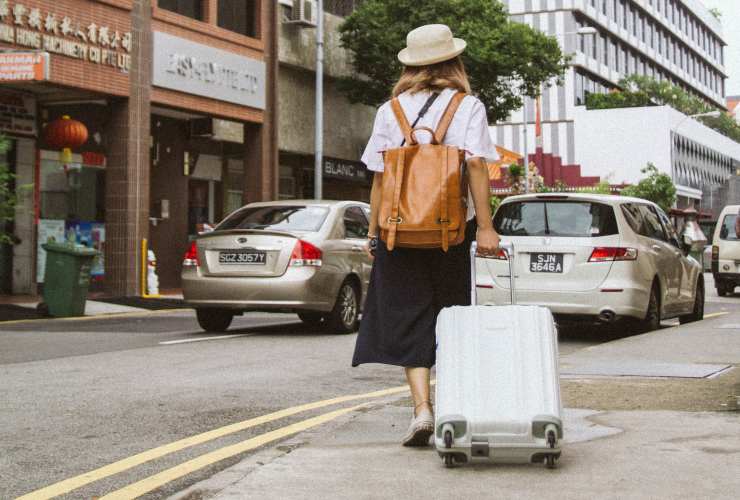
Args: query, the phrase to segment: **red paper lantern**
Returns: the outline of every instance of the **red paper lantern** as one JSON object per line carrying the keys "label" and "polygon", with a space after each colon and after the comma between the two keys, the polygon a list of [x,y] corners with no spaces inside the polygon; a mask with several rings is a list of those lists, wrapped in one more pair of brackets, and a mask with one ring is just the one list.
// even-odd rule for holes
{"label": "red paper lantern", "polygon": [[85,125],[79,121],[69,118],[71,117],[66,115],[61,118],[55,120],[47,125],[45,129],[45,139],[47,144],[51,147],[62,150],[61,155],[61,161],[66,164],[71,162],[72,149],[80,147],[87,142],[88,136],[88,131]]}

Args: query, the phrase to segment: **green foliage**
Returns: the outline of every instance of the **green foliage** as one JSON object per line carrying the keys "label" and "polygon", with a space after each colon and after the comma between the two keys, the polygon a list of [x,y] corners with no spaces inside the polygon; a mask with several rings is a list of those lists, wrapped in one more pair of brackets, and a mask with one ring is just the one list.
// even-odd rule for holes
{"label": "green foliage", "polygon": [[512,111],[522,106],[522,95],[538,96],[542,84],[549,85],[561,82],[569,60],[562,52],[556,39],[520,23],[512,22],[505,7],[497,0],[366,0],[345,21],[340,28],[342,46],[350,51],[355,75],[339,80],[340,87],[351,101],[376,106],[388,99],[392,88],[403,68],[396,55],[405,45],[406,33],[424,24],[446,23],[456,36],[465,39],[468,45],[462,56],[473,88],[487,108],[489,121],[503,120]]}
{"label": "green foliage", "polygon": [[489,198],[489,201],[491,209],[491,213],[492,217],[494,215],[501,204],[502,203],[502,199],[497,196],[493,195]]}
{"label": "green foliage", "polygon": [[[623,79],[618,83],[623,90],[606,94],[591,93],[586,98],[586,105],[588,109],[606,109],[661,105],[667,105],[686,115],[692,115],[714,111],[718,109],[709,105],[702,99],[667,81],[658,81],[650,77],[634,75]],[[702,121],[705,125],[740,143],[740,125],[723,111],[719,117],[699,117],[698,120]]]}
{"label": "green foliage", "polygon": [[510,178],[515,179],[522,176],[524,172],[524,170],[523,166],[516,163],[514,163],[508,166],[508,175]]}
{"label": "green foliage", "polygon": [[[17,201],[16,195],[12,187],[15,176],[5,163],[0,163],[0,244],[9,244],[13,242],[12,235],[6,232],[7,223],[13,221],[15,214],[15,208]],[[0,135],[0,154],[7,152],[11,144],[4,135]]]}
{"label": "green foliage", "polygon": [[646,93],[642,92],[613,92],[608,94],[595,93],[591,93],[586,96],[586,105],[588,109],[608,109],[630,107],[636,107],[653,106],[654,104]]}
{"label": "green foliage", "polygon": [[621,195],[635,197],[645,199],[653,202],[660,206],[664,211],[668,211],[672,207],[676,200],[676,189],[669,175],[659,172],[654,164],[649,163],[641,171],[645,176],[638,184],[626,187],[621,191]]}

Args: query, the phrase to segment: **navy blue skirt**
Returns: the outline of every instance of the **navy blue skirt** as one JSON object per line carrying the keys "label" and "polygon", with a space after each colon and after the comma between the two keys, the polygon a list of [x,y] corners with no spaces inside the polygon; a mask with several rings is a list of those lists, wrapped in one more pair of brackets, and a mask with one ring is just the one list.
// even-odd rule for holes
{"label": "navy blue skirt", "polygon": [[391,252],[381,240],[375,257],[352,364],[356,366],[365,363],[380,363],[408,367],[422,367],[431,368],[435,363],[436,341],[435,328],[437,316],[441,309],[455,305],[470,305],[470,246],[476,235],[476,224],[474,220],[467,223],[465,241],[445,252],[440,249],[417,249],[397,247]]}

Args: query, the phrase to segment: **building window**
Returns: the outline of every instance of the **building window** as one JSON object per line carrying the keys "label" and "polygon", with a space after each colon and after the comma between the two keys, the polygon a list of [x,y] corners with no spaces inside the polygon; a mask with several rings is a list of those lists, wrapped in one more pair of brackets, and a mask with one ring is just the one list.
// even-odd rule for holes
{"label": "building window", "polygon": [[340,17],[347,17],[365,0],[324,0],[324,10],[327,12]]}
{"label": "building window", "polygon": [[253,38],[257,37],[258,32],[257,23],[258,18],[257,11],[257,0],[219,0],[218,5],[218,26],[225,29]]}
{"label": "building window", "polygon": [[202,20],[203,18],[202,0],[157,0],[158,7],[163,9],[168,10],[193,19]]}

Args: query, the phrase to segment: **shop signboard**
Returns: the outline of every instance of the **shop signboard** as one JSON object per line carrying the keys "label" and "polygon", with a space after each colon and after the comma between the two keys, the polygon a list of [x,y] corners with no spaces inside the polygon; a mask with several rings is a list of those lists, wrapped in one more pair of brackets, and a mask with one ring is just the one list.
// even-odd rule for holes
{"label": "shop signboard", "polygon": [[265,109],[265,62],[205,45],[165,33],[154,31],[153,36],[153,70],[152,83],[156,86],[259,109]]}
{"label": "shop signboard", "polygon": [[331,178],[354,182],[366,183],[368,179],[367,175],[367,171],[363,163],[355,161],[345,160],[327,157],[323,158],[323,176],[327,178]]}
{"label": "shop signboard", "polygon": [[0,81],[5,82],[36,81],[45,81],[49,79],[49,54],[41,52],[11,52],[9,53],[0,53]]}
{"label": "shop signboard", "polygon": [[53,219],[40,219],[38,223],[37,252],[37,283],[43,283],[45,270],[46,258],[46,252],[41,246],[49,241],[62,242],[65,240],[65,221]]}
{"label": "shop signboard", "polygon": [[[0,0],[0,41],[25,48],[64,56],[118,69],[123,72],[129,72],[131,63],[132,37],[131,32],[122,30],[120,26],[113,26],[110,19],[99,17],[83,19],[79,12],[64,11],[62,5],[54,9],[42,9],[32,0],[22,2],[6,0]],[[89,13],[96,10],[84,9]]]}

